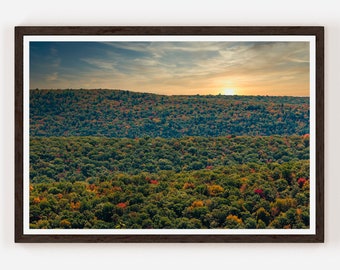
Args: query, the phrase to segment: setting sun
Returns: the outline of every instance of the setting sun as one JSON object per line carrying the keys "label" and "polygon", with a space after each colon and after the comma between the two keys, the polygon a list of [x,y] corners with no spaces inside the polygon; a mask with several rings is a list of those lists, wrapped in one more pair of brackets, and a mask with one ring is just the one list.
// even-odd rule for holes
{"label": "setting sun", "polygon": [[[110,42],[60,42],[38,41],[30,43],[30,88],[75,89],[123,89],[138,92],[143,92],[167,95],[193,95],[197,94],[206,95],[269,95],[308,96],[310,75],[309,60],[309,42],[255,42],[250,41],[202,42],[191,41],[127,42],[114,41]],[[71,66],[67,65],[72,62]]]}
{"label": "setting sun", "polygon": [[226,95],[235,95],[236,91],[235,93],[235,89],[229,88],[227,88],[223,90],[225,96]]}

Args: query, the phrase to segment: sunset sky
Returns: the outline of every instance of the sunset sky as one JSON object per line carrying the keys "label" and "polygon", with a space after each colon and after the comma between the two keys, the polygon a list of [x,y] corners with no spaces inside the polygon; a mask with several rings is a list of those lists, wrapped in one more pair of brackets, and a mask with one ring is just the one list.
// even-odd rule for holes
{"label": "sunset sky", "polygon": [[30,89],[63,89],[67,88],[80,89],[118,89],[172,95],[184,94],[189,95],[193,94],[260,95],[276,95],[309,96],[309,42],[181,42],[30,42]]}

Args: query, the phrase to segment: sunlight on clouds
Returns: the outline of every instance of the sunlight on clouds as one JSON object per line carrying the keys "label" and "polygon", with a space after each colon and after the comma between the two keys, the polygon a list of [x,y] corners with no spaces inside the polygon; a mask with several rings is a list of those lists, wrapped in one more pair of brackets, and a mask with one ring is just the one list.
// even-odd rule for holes
{"label": "sunlight on clouds", "polygon": [[56,72],[53,73],[48,75],[47,74],[46,79],[48,81],[54,81],[58,80],[58,73]]}
{"label": "sunlight on clouds", "polygon": [[233,95],[237,94],[294,95],[309,95],[309,47],[307,42],[110,42],[62,43],[38,42],[31,45],[32,58],[31,69],[31,88],[107,88],[166,94],[220,94]]}

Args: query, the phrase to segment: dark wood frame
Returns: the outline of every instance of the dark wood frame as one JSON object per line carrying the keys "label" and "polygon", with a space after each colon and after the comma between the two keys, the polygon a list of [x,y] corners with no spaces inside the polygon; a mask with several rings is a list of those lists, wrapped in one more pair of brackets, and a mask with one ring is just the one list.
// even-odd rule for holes
{"label": "dark wood frame", "polygon": [[[324,242],[324,28],[319,26],[297,27],[33,27],[25,26],[15,28],[15,242],[95,242],[149,242],[166,242],[170,243],[177,242],[215,242],[245,243],[284,242]],[[316,235],[273,235],[203,235],[119,235],[25,235],[23,231],[23,210],[24,206],[23,195],[23,159],[24,155],[23,144],[23,49],[23,38],[28,35],[125,35],[274,35],[310,35],[316,37],[316,143]]]}

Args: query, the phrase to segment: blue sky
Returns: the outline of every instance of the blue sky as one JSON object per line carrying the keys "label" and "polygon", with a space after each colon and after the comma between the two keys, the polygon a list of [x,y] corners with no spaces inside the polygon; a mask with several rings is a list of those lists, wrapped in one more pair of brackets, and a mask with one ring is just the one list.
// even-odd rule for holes
{"label": "blue sky", "polygon": [[142,42],[30,42],[30,89],[62,89],[66,88],[81,89],[117,89],[164,94],[214,94],[265,95],[282,95],[305,96],[309,95],[309,44],[304,42]]}

